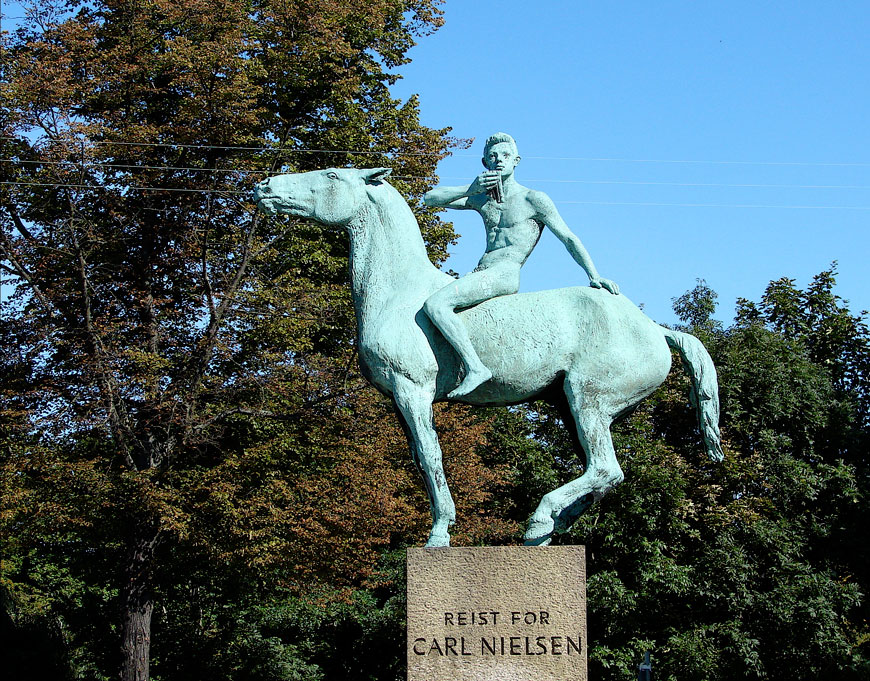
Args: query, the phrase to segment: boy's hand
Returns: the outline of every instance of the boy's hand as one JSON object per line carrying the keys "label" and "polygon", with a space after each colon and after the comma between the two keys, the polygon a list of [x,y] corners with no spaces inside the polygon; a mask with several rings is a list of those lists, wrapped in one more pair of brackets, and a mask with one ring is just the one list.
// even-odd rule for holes
{"label": "boy's hand", "polygon": [[603,288],[615,295],[619,295],[619,287],[614,281],[600,277],[590,279],[590,286],[594,288]]}
{"label": "boy's hand", "polygon": [[467,196],[471,196],[479,194],[486,194],[490,189],[498,184],[499,172],[487,170],[480,174],[469,187],[467,194]]}

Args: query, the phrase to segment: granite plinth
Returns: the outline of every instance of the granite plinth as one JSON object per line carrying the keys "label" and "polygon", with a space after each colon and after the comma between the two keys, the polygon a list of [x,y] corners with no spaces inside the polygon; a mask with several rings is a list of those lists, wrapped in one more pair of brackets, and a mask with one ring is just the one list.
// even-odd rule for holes
{"label": "granite plinth", "polygon": [[408,630],[407,652],[409,681],[587,681],[587,654],[585,568],[585,551],[583,546],[535,547],[518,546],[420,549],[409,549],[407,558]]}

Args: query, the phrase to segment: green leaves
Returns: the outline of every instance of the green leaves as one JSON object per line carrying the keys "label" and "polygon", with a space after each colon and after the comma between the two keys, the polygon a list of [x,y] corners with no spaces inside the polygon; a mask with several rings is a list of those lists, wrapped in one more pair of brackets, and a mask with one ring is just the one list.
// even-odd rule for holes
{"label": "green leaves", "polygon": [[[391,166],[414,204],[430,186],[436,163],[452,143],[446,132],[421,126],[417,100],[397,101],[388,91],[415,38],[441,25],[437,2],[170,0],[82,3],[38,1],[18,32],[4,38],[2,158],[4,186],[0,191],[0,252],[11,297],[1,302],[4,335],[3,374],[13,379],[3,391],[0,474],[4,498],[0,513],[9,555],[17,560],[38,546],[48,566],[63,554],[75,588],[105,587],[150,612],[156,598],[171,604],[179,573],[222,561],[211,590],[231,600],[261,589],[261,584],[355,583],[371,570],[379,548],[391,542],[391,532],[370,519],[413,518],[397,531],[411,532],[416,519],[405,498],[417,490],[392,414],[365,395],[355,367],[353,314],[348,290],[345,235],[256,215],[249,196],[256,182],[285,167],[297,170],[357,164]],[[98,616],[71,664],[112,675],[112,614]],[[41,571],[27,587],[28,572],[14,569],[10,589],[43,594],[52,616],[79,625],[73,608]],[[272,655],[281,674],[307,674],[308,666],[295,667],[268,636],[250,635],[234,644],[239,656]],[[435,259],[443,258],[454,233],[430,211],[420,210]],[[386,430],[359,430],[363,411]],[[251,576],[227,597],[238,570]],[[147,650],[126,666],[140,668]]]}
{"label": "green leaves", "polygon": [[865,639],[867,612],[866,548],[849,538],[861,535],[867,497],[858,491],[867,474],[865,447],[867,431],[860,418],[844,416],[866,388],[862,378],[838,380],[869,348],[862,317],[853,316],[832,292],[833,274],[825,271],[803,292],[786,280],[773,282],[758,305],[743,301],[736,325],[725,330],[711,317],[715,295],[701,284],[674,302],[689,331],[703,336],[718,368],[726,458],[721,466],[705,465],[679,374],[674,372],[662,388],[633,415],[613,429],[616,446],[627,480],[576,524],[573,541],[586,543],[590,557],[590,671],[603,679],[629,679],[645,648],[652,649],[656,678],[711,680],[768,678],[859,679],[866,664]]}
{"label": "green leaves", "polygon": [[[389,405],[357,373],[344,235],[310,224],[254,216],[248,195],[255,182],[274,172],[332,166],[385,166],[417,212],[432,260],[441,262],[454,238],[452,227],[420,203],[439,160],[457,140],[420,124],[418,101],[395,101],[388,90],[414,41],[441,25],[437,1],[301,2],[157,1],[37,4],[38,17],[4,42],[3,168],[0,210],[4,285],[13,293],[0,304],[3,338],[0,425],[0,538],[5,632],[51,651],[53,676],[113,677],[120,597],[143,592],[155,607],[154,679],[400,678],[403,617],[402,545],[419,542],[427,530],[426,501]],[[677,369],[657,393],[613,431],[626,482],[579,520],[567,540],[588,546],[592,676],[630,680],[644,650],[651,649],[657,679],[867,678],[867,513],[870,340],[866,321],[835,294],[834,266],[801,290],[789,279],[774,280],[756,303],[740,300],[736,324],[726,329],[714,319],[716,294],[703,283],[674,301],[679,318],[708,346],[719,370],[726,458],[720,467],[705,462],[684,376]],[[583,471],[557,414],[542,406],[494,412],[451,407],[437,409],[449,478],[460,505],[459,542],[511,543],[542,495]],[[150,528],[158,535],[135,563],[137,543]]]}

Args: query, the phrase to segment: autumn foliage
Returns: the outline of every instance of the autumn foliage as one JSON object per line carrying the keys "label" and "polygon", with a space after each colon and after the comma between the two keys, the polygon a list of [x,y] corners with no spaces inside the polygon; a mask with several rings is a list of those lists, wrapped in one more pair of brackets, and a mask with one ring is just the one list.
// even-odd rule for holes
{"label": "autumn foliage", "polygon": [[[348,286],[346,238],[316,224],[257,216],[249,199],[253,185],[271,173],[336,166],[390,166],[393,182],[415,209],[433,262],[442,262],[455,234],[419,197],[435,182],[435,165],[458,141],[420,123],[417,100],[398,101],[389,93],[411,46],[442,24],[437,0],[32,0],[2,36],[0,168],[0,637],[7,655],[0,667],[9,678],[249,681],[403,679],[404,547],[421,544],[429,527],[428,503],[387,398],[365,384],[356,368],[355,323]],[[707,344],[719,369],[727,459],[721,467],[704,462],[684,376],[677,370],[651,399],[613,430],[626,482],[583,517],[564,541],[587,544],[589,559],[590,665],[598,679],[631,680],[644,650],[652,650],[657,678],[704,681],[743,679],[866,679],[870,673],[867,550],[870,341],[866,321],[835,295],[833,266],[803,290],[786,278],[772,282],[758,303],[739,301],[737,320],[728,329],[714,320],[715,294],[701,284],[674,302],[682,321]],[[583,472],[562,423],[544,403],[505,411],[436,406],[447,475],[458,506],[455,544],[513,543],[542,495]]]}
{"label": "autumn foliage", "polygon": [[[428,0],[353,2],[127,1],[90,2],[39,0],[22,8],[25,17],[3,40],[2,184],[0,219],[3,274],[9,293],[3,304],[3,515],[6,594],[22,617],[53,616],[58,602],[34,586],[32,560],[49,566],[51,555],[63,555],[62,581],[90,588],[105,616],[92,618],[103,639],[119,636],[121,679],[147,679],[154,601],[180,578],[172,562],[183,557],[185,575],[213,561],[249,580],[302,587],[310,577],[351,586],[365,577],[381,547],[411,538],[420,520],[405,498],[416,483],[399,455],[399,440],[382,399],[363,391],[356,369],[344,236],[309,225],[261,218],[249,201],[254,183],[275,172],[338,165],[390,165],[398,186],[416,206],[434,260],[443,258],[453,230],[418,203],[451,139],[419,123],[416,100],[396,101],[388,91],[415,40],[441,25],[437,3]],[[92,673],[109,674],[116,660],[89,656]],[[365,433],[356,411],[372,413]],[[96,577],[95,551],[105,578]],[[384,522],[369,520],[375,508]]]}

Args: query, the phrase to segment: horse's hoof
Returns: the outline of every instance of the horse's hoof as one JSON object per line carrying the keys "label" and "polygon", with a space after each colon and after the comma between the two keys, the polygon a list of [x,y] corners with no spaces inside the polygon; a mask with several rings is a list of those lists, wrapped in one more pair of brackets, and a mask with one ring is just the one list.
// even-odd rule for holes
{"label": "horse's hoof", "polygon": [[524,546],[547,546],[551,544],[552,539],[552,535],[546,535],[534,538],[528,537],[524,537]]}
{"label": "horse's hoof", "polygon": [[549,517],[540,519],[534,518],[530,521],[526,532],[524,536],[524,544],[528,546],[544,546],[550,544],[555,530],[555,525],[553,519]]}
{"label": "horse's hoof", "polygon": [[450,535],[446,533],[444,534],[431,534],[424,548],[431,548],[450,547]]}

